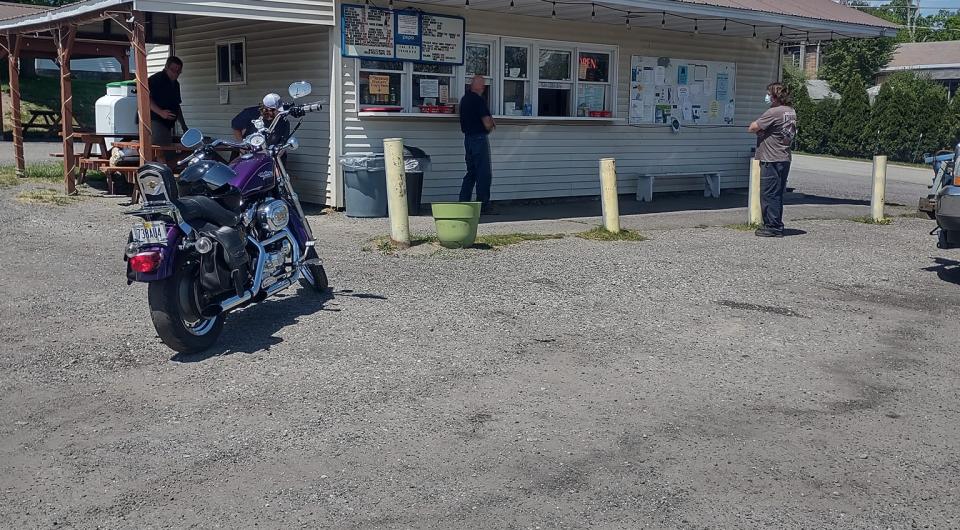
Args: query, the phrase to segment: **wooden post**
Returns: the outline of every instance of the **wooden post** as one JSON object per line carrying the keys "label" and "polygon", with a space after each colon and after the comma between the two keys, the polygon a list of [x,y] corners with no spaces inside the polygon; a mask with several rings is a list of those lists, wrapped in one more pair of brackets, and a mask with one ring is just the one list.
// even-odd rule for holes
{"label": "wooden post", "polygon": [[150,99],[150,91],[148,79],[147,68],[145,17],[142,12],[134,12],[134,20],[132,30],[130,34],[130,41],[134,51],[137,86],[138,116],[139,123],[140,157],[141,165],[153,159]]}
{"label": "wooden post", "polygon": [[761,192],[761,170],[760,161],[756,159],[751,159],[751,164],[748,201],[748,223],[752,225],[762,225]]}
{"label": "wooden post", "polygon": [[129,58],[130,60],[129,52],[125,52],[117,57],[116,58],[120,64],[121,70],[121,78],[125,81],[130,79],[130,69]]}
{"label": "wooden post", "polygon": [[63,142],[65,188],[65,194],[72,195],[76,193],[76,159],[74,152],[73,123],[72,77],[70,65],[76,33],[76,26],[69,25],[58,28],[53,31],[58,53],[58,59],[60,64],[61,80],[61,118]]}
{"label": "wooden post", "polygon": [[391,241],[398,248],[405,249],[410,247],[411,243],[409,229],[409,214],[408,210],[403,147],[403,140],[398,138],[383,139],[385,158],[388,206],[388,211],[391,227]]}
{"label": "wooden post", "polygon": [[6,49],[8,53],[8,67],[10,80],[12,127],[13,141],[15,154],[16,172],[18,177],[25,177],[25,159],[24,154],[19,73],[19,63],[21,51],[22,39],[19,35],[7,35],[6,40]]}
{"label": "wooden post", "polygon": [[612,233],[620,233],[620,227],[616,166],[614,158],[604,158],[600,160],[599,166],[601,185],[601,200],[603,223],[604,229]]}
{"label": "wooden post", "polygon": [[873,188],[871,202],[871,211],[872,219],[876,222],[882,222],[885,217],[884,211],[885,201],[885,192],[887,165],[887,156],[883,155],[876,155],[873,159]]}

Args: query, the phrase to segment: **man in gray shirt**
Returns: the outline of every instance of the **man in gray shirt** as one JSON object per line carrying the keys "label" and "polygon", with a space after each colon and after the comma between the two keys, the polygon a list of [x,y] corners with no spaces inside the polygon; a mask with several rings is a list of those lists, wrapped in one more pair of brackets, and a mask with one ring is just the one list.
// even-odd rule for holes
{"label": "man in gray shirt", "polygon": [[757,146],[755,158],[760,161],[761,171],[761,202],[763,226],[754,233],[759,237],[782,237],[784,228],[782,220],[783,208],[783,197],[791,163],[791,147],[797,131],[797,117],[792,105],[792,98],[787,88],[782,83],[773,83],[767,86],[766,102],[771,106],[758,119],[750,124],[748,131],[757,135]]}

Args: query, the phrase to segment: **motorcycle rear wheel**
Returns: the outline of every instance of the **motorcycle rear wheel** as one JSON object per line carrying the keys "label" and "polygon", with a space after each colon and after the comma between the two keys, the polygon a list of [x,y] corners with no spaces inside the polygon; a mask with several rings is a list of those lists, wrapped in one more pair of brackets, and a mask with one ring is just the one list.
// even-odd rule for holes
{"label": "motorcycle rear wheel", "polygon": [[222,331],[226,315],[220,314],[213,318],[202,317],[200,313],[204,303],[201,299],[201,287],[199,279],[199,266],[196,262],[188,264],[185,259],[178,259],[174,272],[168,279],[149,283],[148,297],[152,320],[159,337],[167,346],[181,354],[194,354],[208,349],[215,344]]}

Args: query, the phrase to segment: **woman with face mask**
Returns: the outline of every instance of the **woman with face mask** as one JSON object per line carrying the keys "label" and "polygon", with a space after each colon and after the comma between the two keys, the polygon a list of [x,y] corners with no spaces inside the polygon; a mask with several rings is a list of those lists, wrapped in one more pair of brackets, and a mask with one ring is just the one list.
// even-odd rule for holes
{"label": "woman with face mask", "polygon": [[748,131],[757,135],[757,146],[755,158],[760,161],[761,171],[761,203],[763,226],[754,233],[759,237],[782,237],[784,228],[782,220],[783,208],[783,198],[791,162],[791,147],[797,131],[797,120],[796,113],[792,106],[792,98],[787,88],[782,83],[773,83],[768,86],[764,102],[771,107],[749,126]]}

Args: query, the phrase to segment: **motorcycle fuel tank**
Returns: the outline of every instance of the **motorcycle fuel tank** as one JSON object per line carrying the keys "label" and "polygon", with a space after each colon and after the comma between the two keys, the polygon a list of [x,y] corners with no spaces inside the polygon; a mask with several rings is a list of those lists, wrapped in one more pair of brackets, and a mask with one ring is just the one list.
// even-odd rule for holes
{"label": "motorcycle fuel tank", "polygon": [[273,162],[269,155],[261,153],[245,154],[230,163],[237,176],[231,181],[232,185],[240,189],[244,196],[248,196],[270,188],[275,185],[275,175]]}

